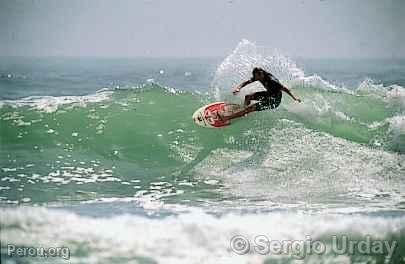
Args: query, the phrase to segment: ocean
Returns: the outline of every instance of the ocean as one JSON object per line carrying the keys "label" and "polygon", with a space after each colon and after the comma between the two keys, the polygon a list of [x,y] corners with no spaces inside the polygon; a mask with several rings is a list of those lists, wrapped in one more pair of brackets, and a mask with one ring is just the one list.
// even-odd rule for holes
{"label": "ocean", "polygon": [[[197,58],[40,58],[5,57],[0,59],[0,181],[1,263],[317,263],[405,263],[405,59],[318,59],[292,58],[283,52],[242,40],[230,54],[223,57]],[[260,66],[270,71],[303,100],[297,104],[284,93],[281,105],[277,109],[252,113],[221,129],[198,128],[190,117],[196,109],[209,102],[223,100],[242,103],[243,97],[231,95],[231,87],[250,77],[253,66]]]}

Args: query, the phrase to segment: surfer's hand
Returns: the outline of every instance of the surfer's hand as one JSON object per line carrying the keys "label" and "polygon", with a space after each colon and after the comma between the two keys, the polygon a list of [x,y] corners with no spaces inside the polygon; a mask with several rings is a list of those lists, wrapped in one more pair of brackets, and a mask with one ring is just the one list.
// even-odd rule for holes
{"label": "surfer's hand", "polygon": [[300,103],[301,103],[301,100],[298,98],[294,98],[294,100]]}
{"label": "surfer's hand", "polygon": [[233,94],[237,94],[240,90],[240,88],[238,87],[234,89]]}

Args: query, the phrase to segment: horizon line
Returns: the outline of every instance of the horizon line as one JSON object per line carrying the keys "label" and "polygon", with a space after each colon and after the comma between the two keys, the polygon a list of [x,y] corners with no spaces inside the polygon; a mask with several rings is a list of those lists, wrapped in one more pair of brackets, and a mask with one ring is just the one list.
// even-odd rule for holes
{"label": "horizon line", "polygon": [[[192,56],[171,55],[153,56],[145,56],[141,55],[131,56],[114,56],[92,55],[32,55],[0,55],[0,58],[39,58],[37,59],[44,58],[67,58],[65,59],[73,58],[71,59],[85,58],[92,59],[90,58],[99,59],[202,59],[200,58],[213,59],[225,58],[229,55],[214,55]],[[386,59],[395,60],[401,60],[405,59],[405,55],[404,57],[380,56],[382,57],[355,56],[347,57],[338,57],[330,56],[332,57],[322,56],[290,56],[290,58],[299,59],[375,59],[388,60]]]}

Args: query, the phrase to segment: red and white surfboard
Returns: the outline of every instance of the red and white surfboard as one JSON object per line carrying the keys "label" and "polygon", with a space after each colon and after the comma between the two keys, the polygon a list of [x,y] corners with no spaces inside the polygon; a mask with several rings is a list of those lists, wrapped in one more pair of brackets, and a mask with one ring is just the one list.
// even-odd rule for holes
{"label": "red and white surfboard", "polygon": [[196,124],[203,127],[216,128],[223,127],[229,125],[231,121],[224,121],[219,117],[224,116],[228,116],[243,109],[239,104],[233,104],[222,102],[216,102],[204,106],[198,109],[193,115],[193,119]]}

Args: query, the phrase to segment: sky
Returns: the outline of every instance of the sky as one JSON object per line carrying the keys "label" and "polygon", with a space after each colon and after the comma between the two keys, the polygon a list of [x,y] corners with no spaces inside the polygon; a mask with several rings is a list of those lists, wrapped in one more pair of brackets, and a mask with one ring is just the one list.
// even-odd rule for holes
{"label": "sky", "polygon": [[295,57],[325,58],[405,58],[405,0],[399,0],[114,0],[0,0],[0,56],[91,56],[114,57],[189,57],[226,56],[232,51],[240,40],[245,39],[265,47],[277,49]]}

